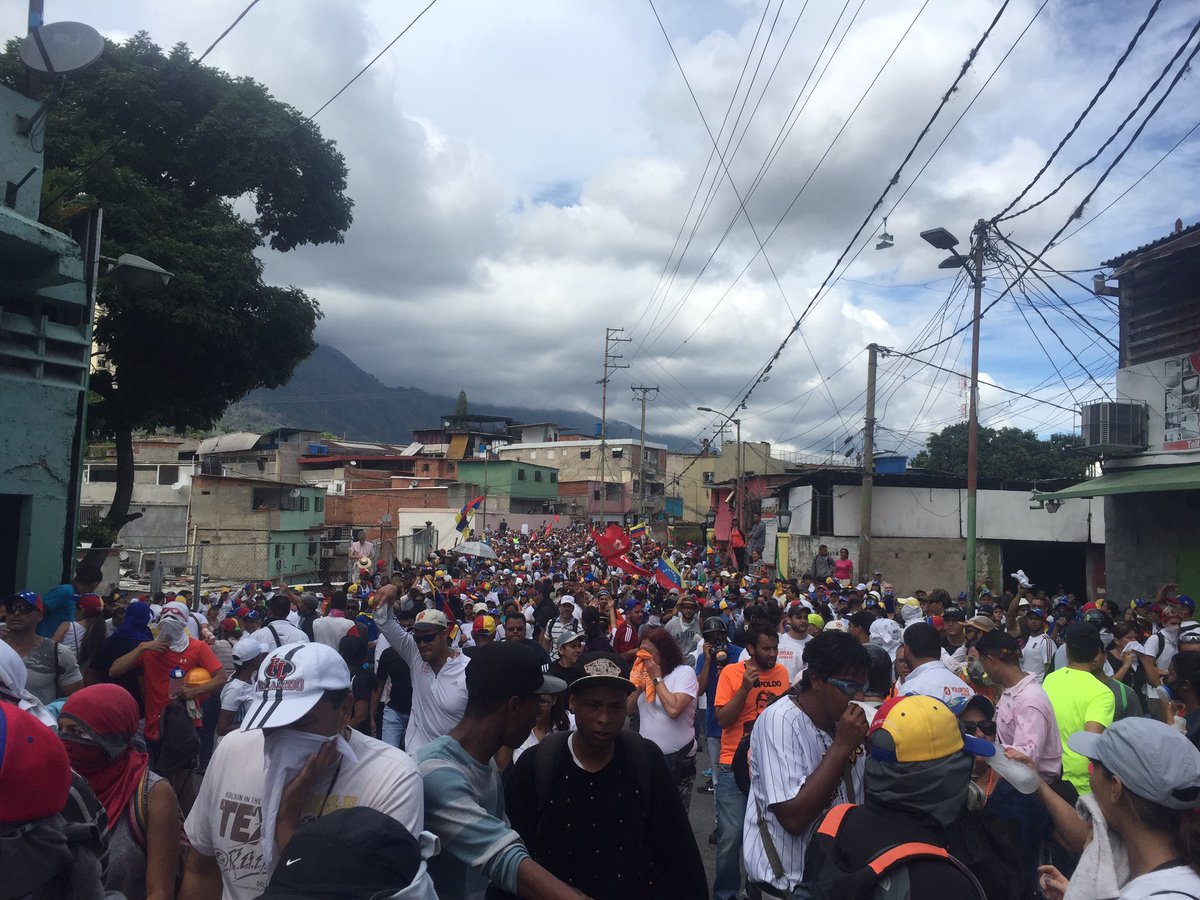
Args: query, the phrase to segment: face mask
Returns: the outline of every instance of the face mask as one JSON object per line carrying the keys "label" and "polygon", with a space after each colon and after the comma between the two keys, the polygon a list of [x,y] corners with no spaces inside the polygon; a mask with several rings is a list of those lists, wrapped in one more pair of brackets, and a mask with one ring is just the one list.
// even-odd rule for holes
{"label": "face mask", "polygon": [[85,776],[97,773],[105,769],[111,762],[109,755],[104,749],[91,741],[81,739],[69,734],[60,733],[60,738],[64,745],[72,769]]}
{"label": "face mask", "polygon": [[185,624],[177,619],[170,617],[161,622],[159,628],[158,639],[167,644],[172,652],[181,652],[187,648],[189,641]]}

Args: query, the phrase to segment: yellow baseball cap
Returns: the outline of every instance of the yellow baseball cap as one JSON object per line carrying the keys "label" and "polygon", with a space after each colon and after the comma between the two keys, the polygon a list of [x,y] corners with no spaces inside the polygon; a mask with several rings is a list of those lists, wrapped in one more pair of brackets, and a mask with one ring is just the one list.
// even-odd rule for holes
{"label": "yellow baseball cap", "polygon": [[912,763],[936,760],[964,751],[976,756],[989,757],[995,755],[995,744],[976,737],[962,734],[956,717],[946,704],[934,698],[921,695],[911,695],[890,699],[880,706],[872,722],[866,741],[869,754],[879,762]]}

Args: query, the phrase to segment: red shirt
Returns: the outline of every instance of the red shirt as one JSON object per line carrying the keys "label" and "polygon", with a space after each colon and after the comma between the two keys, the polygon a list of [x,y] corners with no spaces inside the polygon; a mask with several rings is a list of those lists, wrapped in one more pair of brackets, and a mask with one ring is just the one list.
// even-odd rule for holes
{"label": "red shirt", "polygon": [[621,654],[638,648],[640,644],[638,636],[638,628],[627,621],[618,625],[613,636],[612,643],[614,652]]}
{"label": "red shirt", "polygon": [[[186,672],[199,666],[215,676],[222,670],[222,665],[206,643],[192,638],[187,648],[179,653],[169,650],[160,652],[148,651],[139,656],[137,667],[143,671],[143,688],[145,703],[145,735],[147,739],[157,740],[159,736],[159,721],[169,698],[169,671],[177,665]],[[196,697],[198,707],[203,704],[204,696]],[[197,718],[194,722],[198,727],[201,723]]]}

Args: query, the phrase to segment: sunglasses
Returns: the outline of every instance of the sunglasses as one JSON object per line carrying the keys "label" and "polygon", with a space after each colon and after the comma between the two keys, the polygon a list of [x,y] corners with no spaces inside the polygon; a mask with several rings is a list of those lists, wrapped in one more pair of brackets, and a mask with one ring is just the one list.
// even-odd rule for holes
{"label": "sunglasses", "polygon": [[865,684],[851,680],[829,677],[825,681],[833,686],[845,695],[852,698],[863,692]]}
{"label": "sunglasses", "polygon": [[417,644],[423,644],[432,642],[443,634],[444,629],[440,629],[430,632],[412,632],[412,637]]}
{"label": "sunglasses", "polygon": [[980,722],[968,721],[959,721],[961,733],[969,735],[973,735],[977,733],[981,733],[990,737],[995,735],[997,730],[996,722],[989,720],[985,720]]}
{"label": "sunglasses", "polygon": [[21,603],[10,605],[5,607],[7,613],[11,615],[17,613],[25,615],[31,615],[38,611],[36,607],[28,604]]}

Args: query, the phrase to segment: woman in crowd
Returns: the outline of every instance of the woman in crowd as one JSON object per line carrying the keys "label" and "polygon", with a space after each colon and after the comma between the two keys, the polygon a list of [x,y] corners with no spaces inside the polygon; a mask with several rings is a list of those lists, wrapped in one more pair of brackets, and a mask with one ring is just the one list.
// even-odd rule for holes
{"label": "woman in crowd", "polygon": [[59,733],[74,771],[86,778],[107,813],[109,860],[104,887],[123,896],[162,900],[173,899],[180,852],[180,812],[177,797],[169,782],[150,772],[148,756],[136,738],[139,712],[135,700],[122,688],[114,684],[90,685],[70,696],[59,717]]}
{"label": "woman in crowd", "polygon": [[696,770],[695,760],[696,748],[694,726],[699,688],[695,671],[684,663],[681,651],[672,636],[663,628],[653,628],[643,636],[636,658],[649,680],[643,689],[631,694],[627,702],[630,714],[636,709],[639,716],[639,734],[657,745],[663,752],[685,808],[689,810]]}

